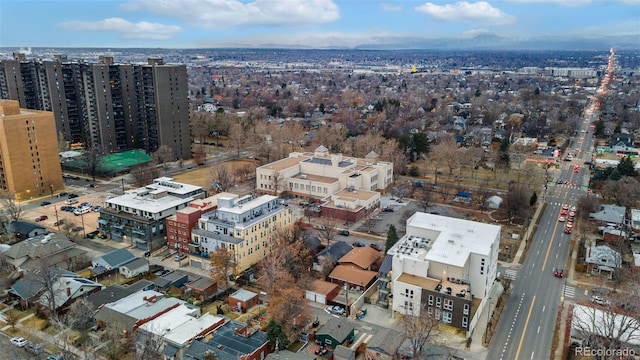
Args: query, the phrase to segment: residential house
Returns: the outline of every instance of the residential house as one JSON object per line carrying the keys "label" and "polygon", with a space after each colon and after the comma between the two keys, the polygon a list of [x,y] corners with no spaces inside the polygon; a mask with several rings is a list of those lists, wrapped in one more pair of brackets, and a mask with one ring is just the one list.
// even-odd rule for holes
{"label": "residential house", "polygon": [[613,152],[624,152],[633,149],[635,145],[634,140],[634,136],[631,134],[612,134],[610,142],[610,147]]}
{"label": "residential house", "polygon": [[190,295],[203,300],[208,300],[212,298],[217,294],[218,290],[217,283],[206,277],[203,277],[191,282],[186,285],[186,291],[191,293]]}
{"label": "residential house", "polygon": [[197,226],[198,220],[202,215],[217,208],[217,199],[224,197],[234,197],[238,195],[230,193],[222,192],[206,198],[200,199],[196,199],[190,202],[187,207],[176,211],[177,213],[166,218],[167,238],[167,245],[169,249],[177,252],[186,254],[194,251],[189,248],[191,241],[191,229]]}
{"label": "residential house", "polygon": [[319,327],[316,333],[316,339],[322,343],[335,349],[338,346],[354,340],[355,332],[355,327],[347,318],[334,318],[332,317],[324,324]]}
{"label": "residential house", "polygon": [[332,300],[339,294],[340,290],[339,286],[336,284],[322,280],[317,279],[313,281],[312,289],[308,290],[305,290],[305,298],[311,301],[323,304],[328,304],[328,302]]}
{"label": "residential house", "polygon": [[[23,271],[20,278],[12,285],[8,292],[10,298],[17,300],[22,309],[27,309],[35,305],[42,294],[46,290],[45,281],[41,273],[37,274],[26,271]],[[50,268],[47,278],[54,280],[60,277],[73,277],[78,275],[72,272],[62,269]]]}
{"label": "residential house", "polygon": [[38,303],[45,307],[48,307],[52,298],[57,312],[65,312],[77,299],[86,297],[105,288],[105,286],[101,284],[88,279],[77,276],[58,276],[53,283],[52,288],[52,294],[46,291],[42,293],[38,300]]}
{"label": "residential house", "polygon": [[225,249],[233,254],[233,261],[234,265],[233,274],[238,274],[256,264],[266,256],[270,251],[273,232],[277,229],[293,225],[293,214],[290,208],[284,205],[277,197],[269,195],[257,196],[251,195],[240,197],[224,197],[217,199],[218,208],[201,216],[199,220],[197,228],[192,229],[192,237],[190,248],[199,255],[190,254],[190,264],[194,266],[201,266],[206,269],[210,268],[208,254],[214,252],[219,248]]}
{"label": "residential house", "polygon": [[404,333],[399,331],[387,328],[380,328],[372,335],[374,336],[366,340],[367,349],[377,354],[377,360],[389,360],[396,359],[396,355],[405,337],[406,337]]}
{"label": "residential house", "polygon": [[10,230],[12,234],[14,234],[17,239],[26,239],[40,235],[47,234],[48,231],[43,227],[39,225],[31,223],[26,221],[15,220],[10,223]]}
{"label": "residential house", "polygon": [[93,293],[87,297],[87,301],[91,304],[94,309],[98,309],[104,305],[112,302],[117,301],[134,293],[134,291],[128,288],[120,285],[112,285],[108,286],[100,291]]}
{"label": "residential house", "polygon": [[328,278],[332,283],[336,284],[341,288],[347,286],[349,290],[355,290],[353,291],[363,292],[371,286],[375,281],[377,276],[377,272],[368,270],[364,270],[354,265],[337,265],[328,276]]}
{"label": "residential house", "polygon": [[337,261],[341,265],[352,265],[364,270],[368,270],[377,271],[382,257],[382,253],[371,247],[367,246],[365,247],[356,247],[354,248],[341,258]]}
{"label": "residential house", "polygon": [[586,251],[585,262],[587,266],[587,272],[593,274],[602,274],[611,280],[615,271],[622,267],[622,254],[619,252],[613,249],[607,244],[597,245],[595,240],[590,240],[585,242]]}
{"label": "residential house", "polygon": [[149,272],[149,260],[146,258],[137,258],[132,261],[120,266],[119,269],[119,273],[123,275],[128,278],[132,278]]}
{"label": "residential house", "polygon": [[496,279],[498,254],[501,230],[501,226],[417,212],[407,220],[406,233],[387,253],[393,255],[392,274],[393,311],[416,316],[424,316],[423,312],[447,324],[467,331],[468,336],[473,331],[482,308],[488,304],[488,294]]}
{"label": "residential house", "polygon": [[191,305],[187,303],[181,303],[180,305],[170,309],[153,317],[140,321],[136,329],[136,352],[141,355],[144,354],[144,348],[150,344],[154,349],[158,349],[166,358],[173,359],[183,359],[184,353],[191,342],[196,339],[206,335],[223,325],[225,321],[223,317],[200,313],[200,308]]}
{"label": "residential house", "polygon": [[640,234],[640,209],[632,209],[630,210],[631,216],[630,223],[632,231],[637,234]]}
{"label": "residential house", "polygon": [[239,311],[245,312],[249,310],[249,309],[262,303],[260,299],[258,294],[252,292],[244,289],[240,289],[231,294],[228,298],[228,304]]}
{"label": "residential house", "polygon": [[122,266],[136,259],[136,256],[128,250],[124,248],[120,248],[112,251],[106,254],[96,258],[92,261],[93,273],[101,273],[105,271],[109,271],[113,270],[118,269]]}
{"label": "residential house", "polygon": [[[256,168],[256,189],[257,193],[277,195],[285,193],[297,198],[321,200],[326,207],[321,214],[347,220],[356,218],[360,219],[379,205],[379,197],[370,192],[384,192],[393,181],[393,163],[380,161],[376,153],[372,152],[364,158],[347,157],[340,154],[329,154],[329,150],[321,144],[313,153],[305,152],[293,152],[286,158]],[[353,193],[348,195],[345,190]]]}
{"label": "residential house", "polygon": [[591,220],[595,221],[598,225],[606,225],[611,224],[615,227],[623,226],[625,224],[626,214],[626,207],[609,204],[601,204],[596,207],[596,212],[589,214]]}
{"label": "residential house", "polygon": [[166,218],[175,214],[179,210],[185,208],[193,200],[205,197],[206,193],[202,187],[176,182],[171,177],[161,177],[153,180],[153,183],[137,189],[126,191],[123,195],[107,199],[98,219],[98,229],[109,236],[112,240],[129,243],[140,249],[151,251],[159,248],[165,244],[166,228]]}
{"label": "residential house", "polygon": [[220,360],[235,360],[239,359],[248,360],[263,360],[270,351],[268,339],[266,333],[251,327],[244,323],[230,320],[203,337],[195,339],[186,351],[182,359],[189,360],[203,360],[208,353],[214,353],[216,358]]}
{"label": "residential house", "polygon": [[49,233],[51,234],[38,235],[22,241],[11,246],[8,250],[3,253],[3,261],[9,266],[11,270],[22,269],[33,271],[42,268],[43,266],[70,270],[75,270],[77,267],[84,266],[84,259],[86,251],[77,247],[75,243],[71,242],[64,234],[56,233]]}
{"label": "residential house", "polygon": [[322,267],[325,261],[327,261],[334,266],[338,264],[338,260],[344,256],[354,248],[351,245],[343,241],[337,241],[332,243],[328,246],[316,254],[313,260],[312,268],[316,271],[322,271]]}
{"label": "residential house", "polygon": [[173,271],[160,276],[153,280],[154,285],[156,290],[161,291],[165,291],[172,287],[181,288],[187,284],[189,280],[188,274],[184,272],[180,271]]}
{"label": "residential house", "polygon": [[346,346],[340,345],[339,345],[334,349],[333,354],[333,359],[336,360],[355,360],[356,356],[356,350]]}

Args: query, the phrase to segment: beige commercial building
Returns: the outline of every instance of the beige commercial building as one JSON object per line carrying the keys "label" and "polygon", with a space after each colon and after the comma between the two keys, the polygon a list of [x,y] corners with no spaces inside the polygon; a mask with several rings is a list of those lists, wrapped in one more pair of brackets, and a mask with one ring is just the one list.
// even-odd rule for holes
{"label": "beige commercial building", "polygon": [[7,191],[15,194],[17,200],[26,200],[36,197],[47,195],[63,188],[63,181],[58,149],[55,121],[52,113],[43,111],[21,109],[17,100],[0,100],[0,191]]}

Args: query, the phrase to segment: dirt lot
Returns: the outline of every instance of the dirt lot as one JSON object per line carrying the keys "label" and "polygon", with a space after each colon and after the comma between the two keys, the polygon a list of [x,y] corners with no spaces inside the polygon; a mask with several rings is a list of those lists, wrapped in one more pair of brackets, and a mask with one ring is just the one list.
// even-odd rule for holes
{"label": "dirt lot", "polygon": [[[208,166],[202,166],[173,176],[174,181],[186,183],[202,187],[209,190],[212,181],[211,168]],[[224,162],[224,166],[228,166],[232,175],[236,169],[244,167],[248,165],[253,167],[254,170],[253,175],[255,178],[255,168],[257,164],[256,160],[244,159],[240,160],[232,160]],[[228,189],[229,192],[241,194],[247,193],[253,191],[252,187],[254,186],[252,181],[246,182],[242,181],[239,176],[235,176],[235,181],[239,189]]]}
{"label": "dirt lot", "polygon": [[[100,213],[91,211],[81,216],[77,216],[70,212],[63,211],[59,208],[66,205],[63,201],[67,198],[62,198],[58,201],[48,205],[39,207],[25,211],[22,217],[28,221],[34,221],[38,216],[45,215],[49,219],[39,222],[40,225],[45,227],[51,231],[58,231],[58,227],[53,225],[56,221],[56,211],[57,213],[57,218],[68,224],[70,223],[80,227],[84,221],[85,232],[90,232],[97,229],[97,220]],[[95,206],[104,206],[104,202],[109,193],[99,192],[84,194],[78,192],[78,203],[71,205],[76,207],[79,203],[88,202]]]}

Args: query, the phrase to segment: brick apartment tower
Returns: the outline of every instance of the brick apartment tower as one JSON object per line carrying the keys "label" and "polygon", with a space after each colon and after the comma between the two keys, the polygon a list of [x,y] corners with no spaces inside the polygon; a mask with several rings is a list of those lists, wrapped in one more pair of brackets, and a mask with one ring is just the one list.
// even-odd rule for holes
{"label": "brick apartment tower", "polygon": [[0,191],[7,191],[15,194],[17,200],[27,200],[31,198],[47,195],[63,188],[61,165],[59,157],[55,121],[52,113],[43,111],[21,109],[17,100],[0,100]]}

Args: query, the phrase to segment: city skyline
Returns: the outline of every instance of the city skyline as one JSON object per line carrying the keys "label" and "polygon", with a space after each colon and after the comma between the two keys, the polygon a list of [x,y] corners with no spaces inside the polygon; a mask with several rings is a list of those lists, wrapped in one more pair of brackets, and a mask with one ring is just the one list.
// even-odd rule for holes
{"label": "city skyline", "polygon": [[506,38],[513,42],[549,39],[565,40],[572,39],[589,40],[612,37],[640,38],[640,0],[512,0],[490,1],[423,1],[291,0],[281,1],[193,0],[185,1],[151,0],[113,1],[8,0],[0,4],[0,47],[140,47],[157,48],[264,47],[299,47],[308,48],[407,47],[437,39],[470,39],[481,35],[490,42],[495,38]]}

